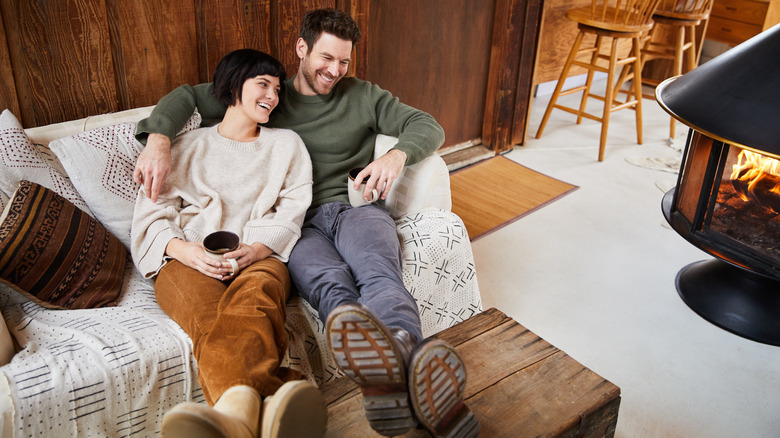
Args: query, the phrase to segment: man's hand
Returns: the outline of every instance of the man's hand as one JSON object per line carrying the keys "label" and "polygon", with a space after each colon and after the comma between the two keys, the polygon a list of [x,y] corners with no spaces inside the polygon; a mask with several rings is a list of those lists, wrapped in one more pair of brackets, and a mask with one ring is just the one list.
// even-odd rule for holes
{"label": "man's hand", "polygon": [[359,188],[360,182],[369,176],[363,196],[366,200],[370,199],[372,190],[376,189],[379,193],[381,189],[380,199],[384,200],[387,198],[393,183],[403,169],[407,159],[406,153],[397,149],[392,149],[384,155],[371,163],[358,174],[355,179],[355,189]]}
{"label": "man's hand", "polygon": [[160,134],[151,133],[148,137],[146,147],[144,148],[137,161],[133,176],[135,182],[144,184],[145,192],[153,202],[157,202],[165,181],[170,172],[171,166],[171,156],[170,154],[171,142],[169,138]]}

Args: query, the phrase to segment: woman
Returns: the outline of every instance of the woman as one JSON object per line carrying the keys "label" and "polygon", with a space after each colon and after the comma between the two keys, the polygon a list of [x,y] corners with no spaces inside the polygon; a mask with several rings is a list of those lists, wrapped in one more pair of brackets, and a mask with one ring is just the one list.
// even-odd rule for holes
{"label": "woman", "polygon": [[[298,238],[306,210],[311,202],[312,174],[310,158],[301,139],[293,131],[263,127],[284,94],[285,69],[275,58],[256,50],[244,49],[229,53],[220,62],[214,74],[214,93],[228,108],[224,120],[214,127],[197,129],[177,138],[171,151],[174,165],[158,202],[152,202],[142,188],[137,199],[132,228],[132,258],[143,275],[155,278],[155,293],[160,307],[186,331],[192,340],[198,367],[198,378],[209,406],[195,403],[183,403],[166,412],[161,430],[165,437],[186,436],[264,437],[273,436],[322,436],[325,426],[325,408],[317,387],[300,379],[300,374],[279,366],[287,348],[285,303],[291,286],[285,263]],[[240,236],[240,247],[223,255],[236,260],[238,269],[236,273],[228,262],[214,259],[204,254],[203,237],[217,230],[228,230]]]}

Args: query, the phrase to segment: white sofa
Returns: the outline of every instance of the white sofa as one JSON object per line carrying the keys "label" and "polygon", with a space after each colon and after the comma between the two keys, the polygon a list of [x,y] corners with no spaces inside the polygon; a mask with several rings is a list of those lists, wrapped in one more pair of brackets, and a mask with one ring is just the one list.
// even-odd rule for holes
{"label": "white sofa", "polygon": [[[153,283],[140,277],[128,256],[118,306],[78,310],[52,310],[37,304],[3,283],[0,287],[0,425],[1,437],[44,436],[158,436],[163,412],[183,401],[203,401],[190,340],[182,330],[159,309],[154,298]],[[150,113],[152,106],[22,131],[12,113],[4,111],[0,120],[0,204],[6,204],[19,179],[27,179],[54,190],[97,219],[108,230],[127,245],[133,197],[139,187],[132,182],[132,167],[141,147],[134,139],[135,123]],[[468,318],[482,310],[469,239],[462,221],[450,211],[449,175],[442,159],[435,155],[405,170],[386,203],[396,222],[404,260],[404,283],[416,298],[422,321],[426,337]],[[294,296],[288,303],[287,327],[290,343],[286,364],[303,372],[312,381],[321,385],[341,375],[326,349],[323,324],[305,301]],[[379,136],[376,153],[381,154],[394,144],[392,137]],[[201,120],[196,112],[185,130],[197,126]]]}

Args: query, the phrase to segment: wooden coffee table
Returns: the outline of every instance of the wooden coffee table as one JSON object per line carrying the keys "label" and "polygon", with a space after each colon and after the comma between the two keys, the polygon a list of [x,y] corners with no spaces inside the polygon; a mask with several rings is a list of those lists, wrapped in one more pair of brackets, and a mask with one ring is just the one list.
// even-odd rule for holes
{"label": "wooden coffee table", "polygon": [[[482,437],[613,437],[620,403],[620,389],[587,368],[495,308],[491,308],[434,336],[452,344],[462,357],[468,371],[466,390],[466,402],[480,422]],[[346,377],[321,386],[328,408],[327,437],[379,437],[370,427],[362,410],[362,396],[356,385]],[[428,434],[416,428],[404,437],[424,437]]]}

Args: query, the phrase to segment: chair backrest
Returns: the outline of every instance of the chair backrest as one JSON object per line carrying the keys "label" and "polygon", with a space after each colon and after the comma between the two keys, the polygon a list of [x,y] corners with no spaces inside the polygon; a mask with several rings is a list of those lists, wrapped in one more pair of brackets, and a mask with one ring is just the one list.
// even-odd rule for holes
{"label": "chair backrest", "polygon": [[567,17],[580,23],[589,26],[619,32],[635,32],[648,30],[652,25],[652,16],[660,0],[592,0],[591,6],[574,9],[566,12]]}
{"label": "chair backrest", "polygon": [[671,18],[690,19],[702,20],[708,18],[713,4],[713,0],[661,0],[656,10],[656,14]]}
{"label": "chair backrest", "polygon": [[593,18],[606,23],[628,26],[640,26],[649,24],[657,5],[660,0],[592,0],[591,9]]}

